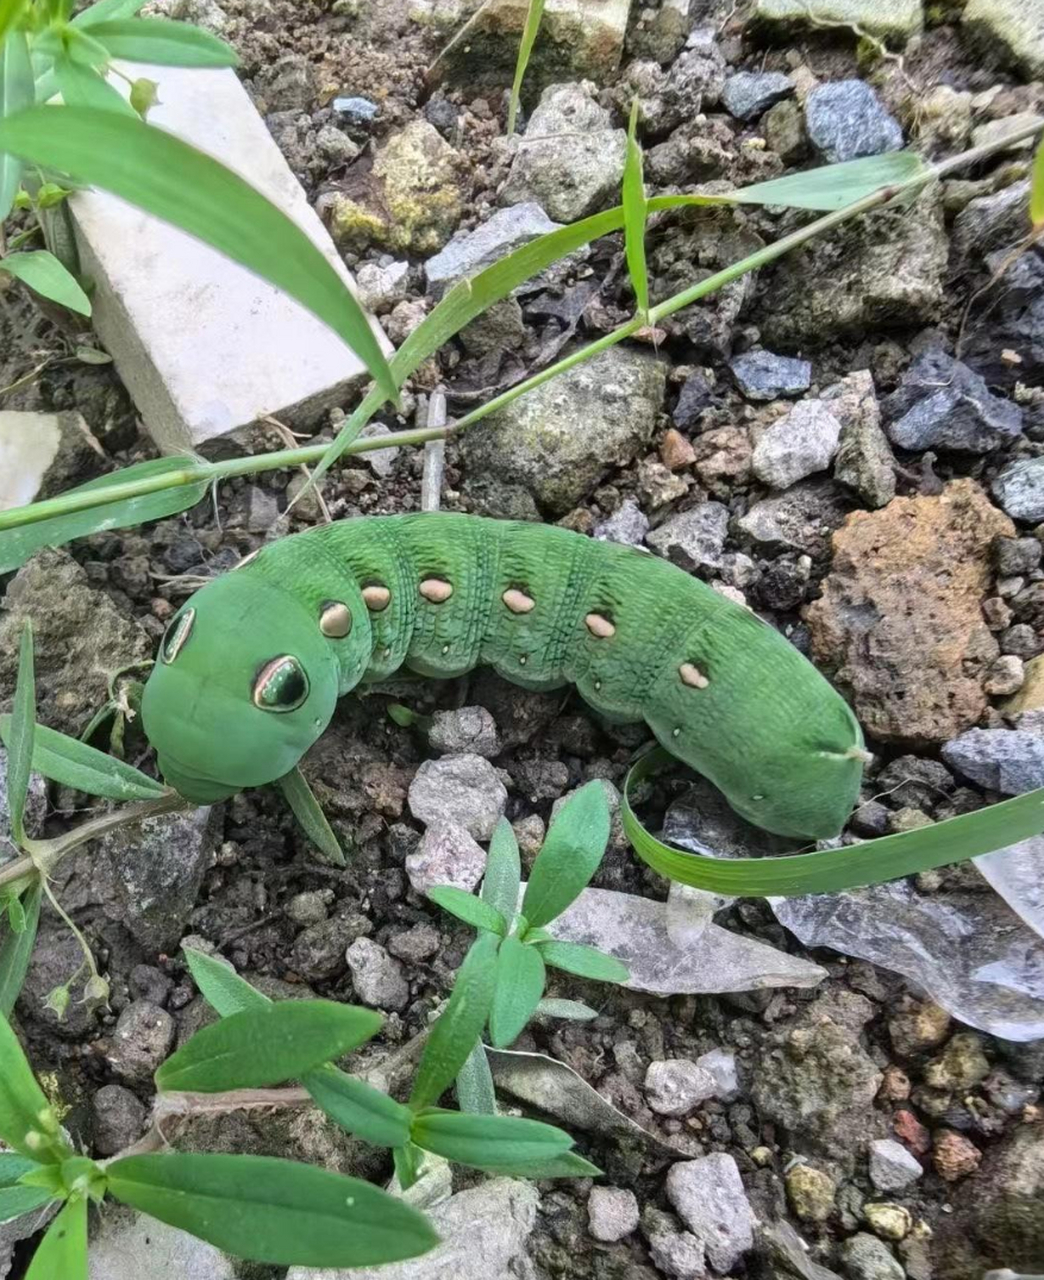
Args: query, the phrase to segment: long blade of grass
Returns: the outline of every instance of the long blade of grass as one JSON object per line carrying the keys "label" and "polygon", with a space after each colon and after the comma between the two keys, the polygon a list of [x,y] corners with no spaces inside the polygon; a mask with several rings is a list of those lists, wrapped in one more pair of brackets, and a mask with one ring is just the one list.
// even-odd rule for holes
{"label": "long blade of grass", "polygon": [[308,783],[296,765],[288,774],[278,780],[277,784],[302,829],[322,855],[322,860],[332,865],[342,867],[346,865],[346,860],[337,838]]}
{"label": "long blade of grass", "polygon": [[0,947],[0,1013],[6,1018],[10,1017],[25,979],[37,933],[43,887],[38,883],[26,892],[22,905],[24,918],[21,930],[17,932],[9,928]]}
{"label": "long blade of grass", "polygon": [[[5,37],[0,36],[0,123],[33,105],[36,94],[27,38],[23,31],[9,29]],[[11,211],[21,178],[23,161],[12,153],[0,147],[0,222],[7,218]],[[21,6],[7,9],[6,20],[10,25],[20,16]],[[0,22],[4,21],[4,14],[0,10]]]}
{"label": "long blade of grass", "polygon": [[644,243],[646,226],[647,206],[643,175],[642,153],[636,138],[639,104],[636,97],[632,102],[629,124],[626,156],[622,187],[622,205],[624,220],[626,261],[639,315],[647,317],[649,305],[649,286]]}
{"label": "long blade of grass", "polygon": [[32,626],[28,618],[22,629],[16,686],[7,742],[7,794],[11,832],[18,846],[25,844],[24,814],[30,778],[35,726],[35,685]]}
{"label": "long blade of grass", "polygon": [[209,156],[160,129],[116,112],[64,106],[45,106],[0,121],[0,148],[24,160],[69,174],[79,183],[99,187],[196,237],[284,291],[334,330],[365,364],[386,397],[395,400],[398,386],[365,313],[338,273],[310,238],[284,213],[233,172]]}
{"label": "long blade of grass", "polygon": [[926,827],[841,848],[806,854],[756,859],[714,859],[673,849],[652,836],[635,815],[629,798],[638,782],[673,759],[665,752],[655,748],[632,767],[625,784],[621,810],[625,833],[638,855],[657,872],[681,883],[732,896],[793,896],[840,891],[874,884],[979,856],[1044,832],[1044,788]]}
{"label": "long blade of grass", "polygon": [[1034,229],[1038,230],[1044,227],[1044,138],[1042,138],[1035,152],[1031,175],[1030,204],[1030,216]]}
{"label": "long blade of grass", "polygon": [[91,24],[90,36],[104,46],[112,57],[158,65],[194,67],[230,67],[238,65],[238,56],[232,47],[206,30],[188,23],[158,17],[141,19],[128,17]]}
{"label": "long blade of grass", "polygon": [[[42,725],[35,725],[31,767],[44,777],[95,796],[126,801],[156,799],[170,794],[168,788],[129,765],[82,742]],[[10,739],[12,716],[0,715],[0,736],[6,744]]]}
{"label": "long blade of grass", "polygon": [[541,24],[546,0],[530,0],[520,42],[510,97],[507,130],[508,135],[514,134],[515,129],[523,80]]}

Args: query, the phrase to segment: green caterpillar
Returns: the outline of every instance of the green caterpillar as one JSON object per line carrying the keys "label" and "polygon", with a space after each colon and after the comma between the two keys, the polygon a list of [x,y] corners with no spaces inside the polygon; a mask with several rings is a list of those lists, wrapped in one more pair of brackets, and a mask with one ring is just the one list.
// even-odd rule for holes
{"label": "green caterpillar", "polygon": [[363,682],[386,678],[403,666],[429,677],[455,677],[485,663],[519,686],[542,691],[573,683],[592,708],[616,721],[646,722],[664,748],[715,782],[739,814],[768,831],[801,838],[827,838],[839,832],[852,809],[866,756],[858,723],[846,703],[790,643],[750,612],[664,560],[554,527],[449,514],[425,514],[343,520],[267,545],[237,569],[198,591],[172,619],[143,697],[143,723],[167,782],[187,798],[204,804],[285,776],[329,725],[338,699]]}

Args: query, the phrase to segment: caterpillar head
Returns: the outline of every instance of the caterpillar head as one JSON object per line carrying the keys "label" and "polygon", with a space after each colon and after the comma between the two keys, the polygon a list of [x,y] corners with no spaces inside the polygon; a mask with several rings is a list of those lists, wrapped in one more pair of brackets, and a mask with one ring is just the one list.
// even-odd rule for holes
{"label": "caterpillar head", "polygon": [[289,772],[326,728],[333,714],[346,667],[362,671],[370,653],[369,624],[352,629],[353,617],[366,616],[361,602],[306,601],[246,567],[220,578],[196,593],[172,619],[145,689],[142,708],[144,731],[157,752],[159,767],[166,781],[186,798],[202,804],[212,803],[245,788],[269,784]]}

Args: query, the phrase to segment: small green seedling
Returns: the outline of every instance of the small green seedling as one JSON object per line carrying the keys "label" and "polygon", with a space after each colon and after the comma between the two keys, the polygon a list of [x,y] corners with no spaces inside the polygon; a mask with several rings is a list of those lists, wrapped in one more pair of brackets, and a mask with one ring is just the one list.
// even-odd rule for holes
{"label": "small green seedling", "polygon": [[518,846],[510,824],[502,819],[493,836],[480,897],[451,886],[435,886],[428,894],[432,901],[479,931],[479,938],[472,950],[482,947],[483,980],[491,987],[488,1017],[490,1041],[496,1049],[511,1045],[537,1011],[564,1017],[595,1016],[586,1007],[570,1001],[543,1001],[547,964],[588,979],[619,983],[627,981],[630,973],[619,960],[592,947],[555,940],[546,928],[574,902],[596,873],[604,854],[610,834],[610,817],[605,788],[595,780],[580,788],[561,808],[536,859],[519,909],[521,870]]}

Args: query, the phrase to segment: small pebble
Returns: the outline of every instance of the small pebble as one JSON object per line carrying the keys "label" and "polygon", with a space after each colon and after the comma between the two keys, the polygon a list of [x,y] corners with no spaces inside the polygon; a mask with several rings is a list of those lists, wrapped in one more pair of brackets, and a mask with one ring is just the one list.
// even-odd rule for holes
{"label": "small pebble", "polygon": [[595,1185],[589,1194],[587,1207],[590,1233],[594,1239],[607,1243],[619,1241],[637,1229],[640,1216],[638,1202],[632,1191]]}
{"label": "small pebble", "polygon": [[899,1142],[891,1139],[880,1139],[870,1143],[869,1170],[871,1181],[878,1190],[889,1192],[901,1191],[921,1178],[923,1171],[921,1164],[911,1152]]}
{"label": "small pebble", "polygon": [[982,1160],[982,1152],[964,1135],[952,1130],[943,1130],[935,1138],[932,1156],[934,1166],[940,1177],[949,1182],[957,1181],[966,1177],[975,1172]]}
{"label": "small pebble", "polygon": [[909,1234],[912,1226],[912,1217],[909,1211],[901,1205],[890,1203],[871,1203],[864,1205],[863,1212],[866,1220],[873,1230],[880,1238],[896,1241],[903,1239]]}
{"label": "small pebble", "polygon": [[826,1173],[810,1165],[802,1163],[794,1166],[785,1176],[785,1184],[788,1199],[795,1215],[804,1221],[824,1222],[835,1208],[836,1184]]}
{"label": "small pebble", "polygon": [[717,1091],[717,1083],[711,1072],[686,1058],[652,1062],[647,1070],[644,1086],[649,1108],[658,1114],[668,1116],[680,1116],[688,1114],[698,1104],[714,1096]]}

